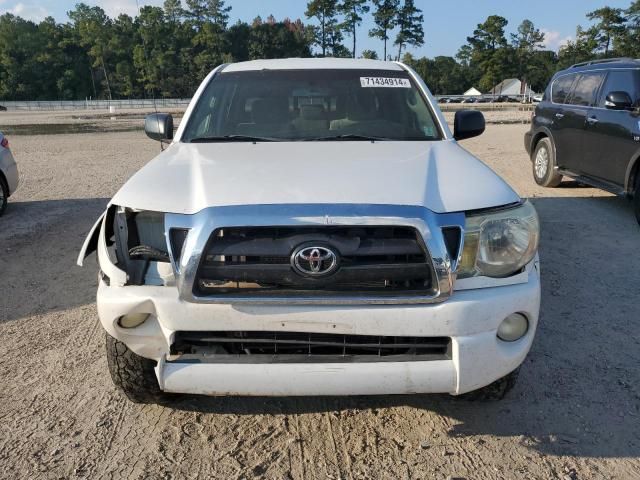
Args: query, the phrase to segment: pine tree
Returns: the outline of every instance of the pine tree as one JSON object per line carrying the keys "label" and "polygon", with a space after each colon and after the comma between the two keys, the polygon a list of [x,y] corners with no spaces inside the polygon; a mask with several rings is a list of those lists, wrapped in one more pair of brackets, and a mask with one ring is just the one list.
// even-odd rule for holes
{"label": "pine tree", "polygon": [[416,47],[424,45],[424,33],[423,26],[424,18],[421,10],[416,7],[413,0],[405,0],[403,5],[400,9],[398,13],[396,22],[399,29],[395,42],[398,47],[398,53],[397,60],[401,60],[402,50],[405,45],[410,45]]}
{"label": "pine tree", "polygon": [[362,15],[368,13],[371,7],[368,4],[368,0],[343,0],[343,3],[339,4],[338,9],[344,16],[344,21],[343,26],[344,30],[350,32],[353,42],[352,56],[356,59],[356,34],[357,28],[363,20]]}
{"label": "pine tree", "polygon": [[369,35],[372,37],[378,38],[384,42],[384,60],[387,60],[387,42],[389,39],[389,32],[395,28],[399,10],[399,0],[373,0],[375,8],[373,15],[375,26],[374,28],[370,30]]}
{"label": "pine tree", "polygon": [[517,34],[511,34],[511,43],[514,49],[518,64],[518,78],[526,84],[529,80],[530,74],[537,66],[533,60],[536,52],[543,46],[545,36],[543,32],[536,28],[530,20],[525,19],[519,26]]}
{"label": "pine tree", "polygon": [[508,23],[506,18],[496,15],[490,15],[483,24],[478,24],[471,37],[466,37],[471,49],[465,52],[469,54],[469,61],[472,68],[477,67],[480,73],[479,86],[481,90],[489,91],[498,83],[506,78],[512,65],[508,54],[510,47],[505,36],[505,28]]}
{"label": "pine tree", "polygon": [[604,51],[604,55],[606,58],[609,54],[613,38],[624,32],[624,27],[625,19],[622,14],[622,9],[607,7],[603,7],[587,14],[587,18],[593,21],[597,19],[598,23],[592,27],[596,33],[596,38],[599,44],[599,48]]}
{"label": "pine tree", "polygon": [[229,13],[232,7],[228,6],[225,6],[225,0],[185,0],[188,8],[186,15],[194,20],[196,24],[200,27],[206,22],[211,22],[222,30],[226,29],[229,17]]}
{"label": "pine tree", "polygon": [[167,18],[173,23],[179,22],[184,15],[184,11],[182,8],[180,0],[165,0],[163,6],[164,11]]}
{"label": "pine tree", "polygon": [[337,0],[313,0],[308,2],[305,14],[308,18],[315,18],[320,22],[319,33],[319,37],[316,43],[320,45],[322,52],[322,57],[326,57],[327,48],[330,44],[335,36],[335,32],[338,28],[336,17],[337,13]]}
{"label": "pine tree", "polygon": [[207,8],[207,12],[208,16],[213,23],[223,29],[227,28],[229,18],[229,14],[232,9],[232,6],[225,6],[225,0],[206,0]]}
{"label": "pine tree", "polygon": [[68,12],[68,15],[72,22],[78,34],[81,45],[88,49],[88,53],[93,62],[92,67],[101,70],[104,75],[104,86],[105,84],[108,99],[112,100],[112,93],[109,81],[109,57],[111,53],[108,46],[112,25],[112,21],[100,7],[91,7],[85,4],[79,3],[74,10]]}

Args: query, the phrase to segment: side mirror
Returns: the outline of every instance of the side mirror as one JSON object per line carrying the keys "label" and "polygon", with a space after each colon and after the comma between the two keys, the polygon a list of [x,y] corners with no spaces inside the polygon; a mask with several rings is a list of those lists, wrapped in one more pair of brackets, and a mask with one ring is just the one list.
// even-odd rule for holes
{"label": "side mirror", "polygon": [[169,141],[173,139],[173,118],[171,114],[161,113],[157,113],[153,114],[150,114],[145,117],[145,132],[148,137],[154,140],[161,141]]}
{"label": "side mirror", "polygon": [[605,102],[605,106],[607,109],[618,110],[628,110],[633,108],[633,102],[630,96],[627,92],[621,91],[613,91],[606,95]]}
{"label": "side mirror", "polygon": [[462,110],[456,112],[454,119],[454,138],[457,140],[461,140],[478,136],[484,132],[485,128],[485,120],[483,115],[480,111],[472,110]]}

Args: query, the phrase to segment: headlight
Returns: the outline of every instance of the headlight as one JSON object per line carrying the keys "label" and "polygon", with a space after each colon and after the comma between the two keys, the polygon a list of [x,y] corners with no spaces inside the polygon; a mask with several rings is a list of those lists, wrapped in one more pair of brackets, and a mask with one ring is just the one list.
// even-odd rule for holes
{"label": "headlight", "polygon": [[466,223],[463,254],[458,267],[457,278],[466,278],[475,276],[506,277],[519,271],[534,258],[538,247],[539,239],[539,221],[534,208],[528,201],[517,207],[499,211],[467,216]]}

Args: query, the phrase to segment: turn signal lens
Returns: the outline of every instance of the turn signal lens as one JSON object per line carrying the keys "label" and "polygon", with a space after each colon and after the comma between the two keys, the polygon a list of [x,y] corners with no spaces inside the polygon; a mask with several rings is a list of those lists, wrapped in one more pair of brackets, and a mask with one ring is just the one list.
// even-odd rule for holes
{"label": "turn signal lens", "polygon": [[119,325],[124,328],[134,328],[139,326],[147,320],[150,315],[145,313],[133,313],[135,314],[130,314],[122,316],[119,320]]}
{"label": "turn signal lens", "polygon": [[477,254],[479,236],[477,232],[465,234],[463,251],[461,259],[458,265],[458,278],[464,278],[472,276],[475,271],[475,265]]}

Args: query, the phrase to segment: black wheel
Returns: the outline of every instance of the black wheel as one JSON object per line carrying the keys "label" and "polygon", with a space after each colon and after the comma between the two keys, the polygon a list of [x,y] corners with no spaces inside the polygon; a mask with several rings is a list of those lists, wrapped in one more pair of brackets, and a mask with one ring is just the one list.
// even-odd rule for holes
{"label": "black wheel", "polygon": [[534,178],[537,184],[546,187],[556,187],[560,185],[562,179],[562,175],[558,174],[556,170],[556,166],[555,151],[550,139],[545,137],[538,142],[532,156],[532,164]]}
{"label": "black wheel", "polygon": [[9,194],[9,190],[4,178],[0,174],[0,217],[5,212],[7,205]]}
{"label": "black wheel", "polygon": [[638,172],[638,176],[637,176],[635,188],[633,197],[633,201],[634,211],[638,224],[640,224],[640,172]]}
{"label": "black wheel", "polygon": [[159,387],[154,369],[156,362],[139,356],[132,352],[125,344],[106,334],[106,346],[108,367],[114,384],[121,390],[128,399],[135,403],[160,403],[168,397]]}
{"label": "black wheel", "polygon": [[482,388],[459,396],[460,399],[471,401],[494,401],[503,399],[510,390],[515,386],[519,372],[519,368],[509,374]]}

